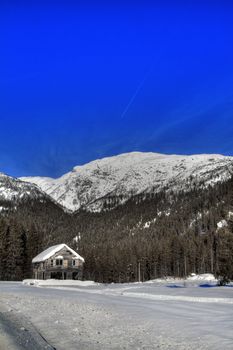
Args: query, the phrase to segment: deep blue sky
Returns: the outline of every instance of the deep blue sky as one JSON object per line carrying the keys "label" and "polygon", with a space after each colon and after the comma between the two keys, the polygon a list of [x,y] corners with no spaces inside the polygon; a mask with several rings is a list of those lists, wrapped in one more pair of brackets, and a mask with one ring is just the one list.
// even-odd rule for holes
{"label": "deep blue sky", "polygon": [[135,150],[185,154],[196,153],[220,153],[233,155],[233,6],[230,1],[153,1],[130,2],[126,0],[122,6],[120,1],[104,3],[97,0],[93,3],[86,2],[57,1],[19,2],[0,1],[0,171],[16,176],[33,175],[58,176],[68,171],[74,166],[97,158]]}

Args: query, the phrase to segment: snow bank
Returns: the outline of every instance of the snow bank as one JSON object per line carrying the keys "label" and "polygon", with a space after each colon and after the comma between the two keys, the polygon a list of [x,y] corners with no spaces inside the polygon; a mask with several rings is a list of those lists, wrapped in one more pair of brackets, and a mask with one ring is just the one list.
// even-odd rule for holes
{"label": "snow bank", "polygon": [[188,277],[187,278],[188,281],[212,281],[217,282],[217,281],[213,274],[209,273],[205,273],[207,274],[203,274],[195,275],[197,274],[192,274]]}
{"label": "snow bank", "polygon": [[61,286],[84,287],[95,286],[99,285],[99,283],[95,283],[97,282],[86,280],[88,281],[72,280],[60,280],[52,279],[42,280],[28,279],[24,279],[22,283],[26,285],[42,286]]}
{"label": "snow bank", "polygon": [[[134,286],[139,286],[143,287],[143,285],[151,284],[155,284],[157,286],[177,285],[181,285],[186,287],[191,286],[200,285],[200,283],[216,284],[217,282],[213,274],[208,273],[204,274],[198,274],[200,275],[193,274],[185,279],[169,277],[160,278],[143,282],[126,283],[120,284],[116,283],[112,284],[115,288],[122,288],[123,286],[128,288]],[[45,280],[25,279],[22,284],[29,285],[40,286],[69,287],[89,287],[100,286],[104,284],[99,283],[89,280],[84,281],[76,280],[63,280],[49,279]]]}
{"label": "snow bank", "polygon": [[182,285],[186,287],[191,286],[200,285],[200,283],[206,283],[212,285],[217,283],[217,279],[215,278],[213,274],[209,273],[203,274],[196,274],[192,273],[192,274],[185,279],[186,278],[181,278],[167,277],[146,281],[145,283],[149,284],[166,285]]}
{"label": "snow bank", "polygon": [[143,283],[151,284],[153,283],[162,284],[172,283],[176,283],[182,280],[179,278],[170,277],[168,276],[169,277],[159,278],[155,279],[146,281]]}

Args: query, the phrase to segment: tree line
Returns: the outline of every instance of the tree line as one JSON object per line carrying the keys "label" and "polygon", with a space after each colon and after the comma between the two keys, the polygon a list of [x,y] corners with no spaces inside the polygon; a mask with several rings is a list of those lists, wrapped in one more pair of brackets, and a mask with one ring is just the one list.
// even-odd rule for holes
{"label": "tree line", "polygon": [[[125,203],[115,208],[113,204],[121,202],[121,198],[108,197],[104,206],[105,210],[99,213],[80,211],[72,215],[64,212],[61,208],[48,199],[44,202],[36,201],[26,201],[18,206],[17,211],[13,207],[0,215],[0,280],[20,280],[31,276],[31,259],[44,249],[54,244],[66,243],[75,249],[85,258],[84,273],[84,279],[89,279],[104,283],[117,282],[131,282],[140,280],[147,280],[167,276],[184,277],[192,273],[202,273],[211,272],[226,281],[233,278],[233,180],[230,181],[203,189],[193,187],[190,191],[177,193],[166,190],[159,192],[144,193],[133,197]],[[216,225],[223,220],[228,224],[221,227]]]}

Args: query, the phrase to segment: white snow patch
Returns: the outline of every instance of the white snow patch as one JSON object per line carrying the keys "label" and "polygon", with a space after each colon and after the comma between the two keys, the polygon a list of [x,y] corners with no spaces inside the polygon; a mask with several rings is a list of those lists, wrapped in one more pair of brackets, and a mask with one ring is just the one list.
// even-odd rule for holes
{"label": "white snow patch", "polygon": [[227,221],[224,219],[222,220],[221,221],[217,223],[217,228],[220,229],[224,227],[227,227],[228,225]]}
{"label": "white snow patch", "polygon": [[143,228],[149,228],[151,224],[156,222],[157,218],[152,219],[154,220],[149,221],[144,224]]}

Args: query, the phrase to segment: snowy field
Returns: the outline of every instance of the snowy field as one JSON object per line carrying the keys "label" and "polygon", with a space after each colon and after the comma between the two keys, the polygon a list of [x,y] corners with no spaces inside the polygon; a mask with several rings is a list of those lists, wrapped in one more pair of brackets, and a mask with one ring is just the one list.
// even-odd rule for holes
{"label": "snowy field", "polygon": [[[0,282],[0,324],[2,315],[9,318],[15,317],[26,322],[27,326],[18,325],[20,332],[26,334],[30,327],[38,332],[53,347],[59,350],[70,349],[92,350],[123,349],[168,349],[172,350],[233,349],[233,286],[217,287],[216,282],[210,274],[203,276],[194,276],[187,280],[158,280],[141,283],[102,285],[90,281],[82,282],[49,280],[36,282],[32,280],[25,281],[25,284],[13,282]],[[3,335],[3,328],[0,326],[0,340]],[[47,345],[43,344],[40,349],[45,349]]]}

